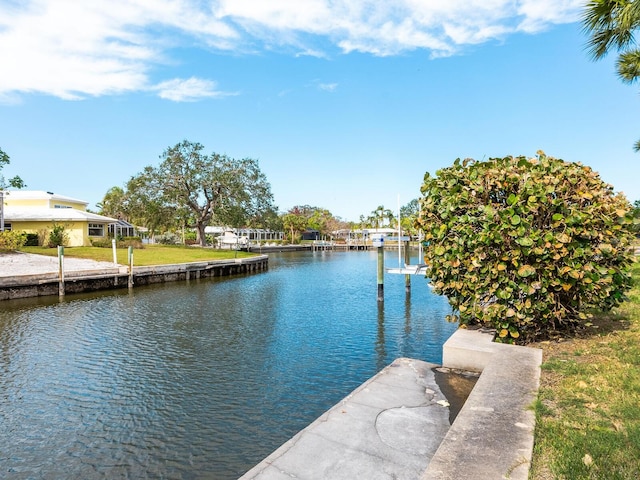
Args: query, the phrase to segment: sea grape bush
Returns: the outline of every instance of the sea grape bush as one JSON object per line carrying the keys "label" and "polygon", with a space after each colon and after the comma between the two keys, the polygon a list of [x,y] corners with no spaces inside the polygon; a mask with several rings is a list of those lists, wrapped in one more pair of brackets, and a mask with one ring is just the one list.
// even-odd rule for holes
{"label": "sea grape bush", "polygon": [[547,337],[554,333],[570,331],[585,324],[594,309],[607,311],[621,303],[631,285],[630,266],[633,261],[631,247],[633,224],[630,204],[622,194],[616,193],[590,168],[579,163],[569,163],[538,152],[535,158],[518,157],[492,158],[486,161],[456,160],[453,166],[439,170],[433,178],[427,171],[421,188],[420,213],[417,224],[425,233],[425,261],[428,266],[427,274],[436,293],[446,295],[453,311],[448,319],[466,325],[480,325],[496,329],[498,342],[524,343]]}

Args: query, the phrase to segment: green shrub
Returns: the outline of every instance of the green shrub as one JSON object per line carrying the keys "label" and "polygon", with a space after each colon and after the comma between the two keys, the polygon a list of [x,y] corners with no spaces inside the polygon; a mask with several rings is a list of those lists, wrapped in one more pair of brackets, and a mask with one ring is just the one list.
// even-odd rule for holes
{"label": "green shrub", "polygon": [[19,250],[25,243],[27,238],[25,232],[11,231],[5,231],[0,231],[0,252],[9,252]]}
{"label": "green shrub", "polygon": [[111,239],[90,239],[91,245],[91,246],[99,248],[112,248],[112,243]]}
{"label": "green shrub", "polygon": [[172,232],[167,232],[167,233],[155,236],[155,242],[165,245],[175,245],[182,244],[182,240],[180,236]]}
{"label": "green shrub", "polygon": [[[127,248],[131,246],[136,249],[143,249],[144,246],[140,237],[121,237],[117,239],[116,246],[117,249]],[[94,247],[103,248],[112,248],[112,239],[104,239],[96,240],[92,239],[90,244]]]}
{"label": "green shrub", "polygon": [[117,243],[117,247],[120,248],[127,248],[131,246],[135,249],[142,249],[144,248],[144,244],[142,243],[142,239],[139,237],[123,237],[122,240]]}
{"label": "green shrub", "polygon": [[64,225],[54,223],[51,231],[49,233],[48,242],[47,246],[51,248],[59,246],[64,246],[68,244],[69,237],[66,231]]}
{"label": "green shrub", "polygon": [[26,236],[25,246],[39,246],[40,244],[39,239],[39,235],[35,233],[27,233]]}
{"label": "green shrub", "polygon": [[570,163],[538,153],[537,158],[514,157],[494,158],[481,162],[473,160],[456,160],[453,166],[438,171],[435,178],[426,173],[421,192],[419,226],[425,233],[425,260],[428,265],[427,274],[436,293],[446,295],[454,311],[449,319],[465,325],[477,324],[495,328],[501,341],[524,343],[549,336],[553,332],[572,330],[587,322],[591,309],[608,310],[620,304],[631,285],[629,266],[633,263],[631,206],[622,194],[614,194],[612,186],[604,183],[592,169],[577,163]]}

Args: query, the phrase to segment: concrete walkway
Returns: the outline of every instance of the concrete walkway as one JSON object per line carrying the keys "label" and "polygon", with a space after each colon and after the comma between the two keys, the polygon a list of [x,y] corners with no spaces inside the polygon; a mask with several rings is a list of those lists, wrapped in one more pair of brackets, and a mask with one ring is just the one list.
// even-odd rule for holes
{"label": "concrete walkway", "polygon": [[243,476],[242,480],[326,479],[339,480],[365,479],[369,480],[400,479],[412,480],[419,479],[450,428],[448,404],[435,381],[433,369],[437,366],[418,360],[401,358],[396,360],[287,442]]}

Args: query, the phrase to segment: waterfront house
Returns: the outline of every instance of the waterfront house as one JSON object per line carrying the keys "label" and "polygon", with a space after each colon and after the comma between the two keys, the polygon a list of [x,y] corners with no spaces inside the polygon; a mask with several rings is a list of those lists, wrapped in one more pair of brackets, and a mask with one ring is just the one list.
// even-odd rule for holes
{"label": "waterfront house", "polygon": [[67,246],[91,246],[91,240],[106,240],[108,236],[108,225],[116,222],[119,220],[86,211],[88,202],[45,191],[32,191],[13,190],[4,192],[4,224],[5,230],[23,231],[27,233],[37,234],[41,244],[46,243],[49,234],[56,225],[62,225],[68,238]]}

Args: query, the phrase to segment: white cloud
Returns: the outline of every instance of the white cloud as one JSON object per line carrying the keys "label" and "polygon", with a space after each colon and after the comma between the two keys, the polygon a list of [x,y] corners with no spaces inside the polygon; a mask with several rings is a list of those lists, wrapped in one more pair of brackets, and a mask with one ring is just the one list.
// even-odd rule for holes
{"label": "white cloud", "polygon": [[335,83],[318,83],[318,88],[325,91],[332,92],[336,90],[339,84]]}
{"label": "white cloud", "polygon": [[6,5],[0,7],[0,55],[4,72],[0,77],[0,98],[13,92],[44,93],[71,100],[92,96],[98,96],[144,90],[148,88],[150,71],[155,65],[167,63],[166,50],[178,42],[177,33],[198,37],[215,38],[209,43],[223,45],[236,34],[228,26],[190,7],[188,3],[163,0],[96,0],[89,2],[78,2],[74,0],[33,0],[24,6]]}
{"label": "white cloud", "polygon": [[179,102],[190,102],[199,100],[205,98],[217,97],[230,95],[231,94],[218,91],[214,82],[208,80],[192,77],[188,79],[174,79],[162,82],[151,89],[157,91],[159,96],[164,99]]}
{"label": "white cloud", "polygon": [[[165,0],[26,0],[0,3],[0,57],[2,61],[0,80],[0,101],[14,100],[18,94],[39,93],[72,100],[88,97],[140,91],[157,90],[162,97],[179,101],[215,96],[215,85],[206,80],[194,79],[178,81],[172,91],[185,94],[171,94],[152,85],[164,83],[157,76],[158,66],[176,68],[180,58],[172,58],[172,47],[190,47],[238,52],[248,54],[264,49],[282,49],[297,55],[328,56],[327,48],[332,46],[346,53],[357,51],[374,55],[393,55],[416,49],[429,50],[434,57],[452,55],[471,45],[502,38],[516,32],[536,33],[556,24],[578,21],[584,0],[398,0],[391,2],[375,0]],[[165,80],[167,86],[177,80]]]}
{"label": "white cloud", "polygon": [[145,64],[156,54],[150,47],[137,40],[136,36],[123,29],[116,31],[114,27],[121,27],[116,19],[105,17],[93,9],[86,8],[76,18],[74,5],[67,1],[61,0],[50,4],[43,1],[29,3],[28,9],[8,11],[4,7],[0,12],[0,55],[3,60],[4,75],[0,75],[0,92],[39,92],[51,94],[66,99],[76,99],[86,95],[99,95],[140,88],[144,83]]}
{"label": "white cloud", "polygon": [[544,29],[550,25],[570,22],[579,20],[585,4],[584,0],[521,0],[518,12],[524,18],[519,27],[521,30],[534,33]]}

